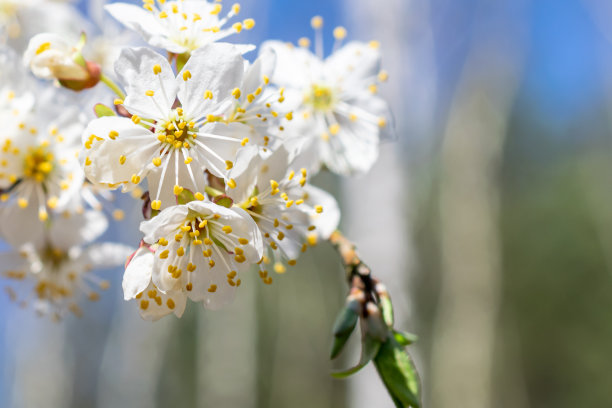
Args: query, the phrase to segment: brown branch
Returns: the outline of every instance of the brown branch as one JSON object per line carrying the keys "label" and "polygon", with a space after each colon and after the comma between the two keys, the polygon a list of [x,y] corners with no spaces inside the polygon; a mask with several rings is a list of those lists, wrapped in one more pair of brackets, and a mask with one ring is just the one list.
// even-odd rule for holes
{"label": "brown branch", "polygon": [[340,255],[342,263],[345,269],[348,283],[351,289],[351,293],[356,291],[360,291],[364,293],[366,298],[364,304],[369,301],[379,304],[379,295],[376,291],[378,280],[372,276],[371,270],[360,258],[356,250],[356,246],[339,231],[335,231],[329,238],[330,243],[334,246]]}

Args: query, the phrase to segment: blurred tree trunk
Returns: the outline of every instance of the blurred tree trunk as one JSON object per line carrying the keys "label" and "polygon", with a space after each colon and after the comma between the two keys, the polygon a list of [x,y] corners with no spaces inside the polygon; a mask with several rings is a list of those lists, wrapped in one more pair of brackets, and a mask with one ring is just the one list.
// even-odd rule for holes
{"label": "blurred tree trunk", "polygon": [[[398,140],[381,140],[379,159],[369,173],[363,176],[343,179],[342,192],[346,204],[343,208],[343,232],[356,244],[363,259],[372,269],[374,275],[387,285],[394,302],[397,327],[408,330],[414,330],[415,321],[411,293],[416,261],[414,254],[411,217],[414,212],[412,196],[412,175],[408,169],[415,164],[409,161],[409,146],[415,146],[417,140],[431,133],[435,108],[436,84],[434,61],[433,36],[429,19],[429,2],[425,0],[343,0],[350,37],[357,39],[375,39],[381,42],[382,68],[389,73],[389,83],[380,85],[381,96],[388,102],[397,120],[395,127]],[[370,365],[349,379],[349,395],[351,408],[394,407],[374,367]],[[353,350],[353,361],[359,360],[359,347]],[[420,368],[420,357],[416,355],[416,364]],[[370,217],[373,222],[363,222]]]}
{"label": "blurred tree trunk", "polygon": [[507,54],[502,57],[497,48],[476,45],[468,59],[456,96],[452,105],[442,148],[442,174],[440,186],[440,225],[442,260],[441,289],[433,340],[431,397],[432,407],[483,408],[498,406],[494,400],[494,367],[498,318],[501,301],[501,267],[500,234],[498,222],[500,193],[498,180],[504,140],[511,106],[517,85],[518,61],[517,55],[507,48],[502,51]]}
{"label": "blurred tree trunk", "polygon": [[72,377],[74,370],[74,355],[67,345],[67,326],[65,321],[55,322],[48,316],[36,316],[32,308],[24,308],[9,316],[6,334],[6,344],[9,348],[7,355],[12,356],[3,369],[7,371],[6,378],[12,383],[10,391],[11,395],[9,406],[15,408],[61,408],[69,406],[73,394]]}

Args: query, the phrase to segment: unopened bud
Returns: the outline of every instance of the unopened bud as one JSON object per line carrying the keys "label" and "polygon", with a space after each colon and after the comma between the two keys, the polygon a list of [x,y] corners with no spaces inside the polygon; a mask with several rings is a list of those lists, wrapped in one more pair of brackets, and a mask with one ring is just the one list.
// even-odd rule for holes
{"label": "unopened bud", "polygon": [[366,300],[366,296],[364,291],[359,288],[355,287],[352,287],[349,294],[347,298],[347,302],[348,302],[354,299],[358,301],[359,303],[363,305],[364,304]]}
{"label": "unopened bud", "polygon": [[368,302],[366,305],[366,314],[365,321],[366,331],[373,337],[381,341],[386,341],[388,334],[388,328],[384,321],[382,317],[381,312],[378,306],[372,302]]}
{"label": "unopened bud", "polygon": [[99,82],[101,74],[99,65],[84,60],[81,50],[85,42],[84,34],[78,44],[73,44],[63,36],[49,33],[41,33],[31,38],[23,58],[24,62],[31,70],[34,75],[42,79],[57,80],[65,87],[77,91],[93,87]]}

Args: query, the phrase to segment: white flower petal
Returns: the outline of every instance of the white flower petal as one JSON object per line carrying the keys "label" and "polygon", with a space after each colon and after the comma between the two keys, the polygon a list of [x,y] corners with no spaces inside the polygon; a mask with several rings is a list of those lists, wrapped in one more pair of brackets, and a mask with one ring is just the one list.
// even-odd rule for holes
{"label": "white flower petal", "polygon": [[177,205],[163,210],[156,216],[149,220],[143,221],[140,225],[140,230],[144,235],[144,241],[150,244],[155,244],[159,239],[172,233],[181,225],[188,213],[188,207],[181,205]]}
{"label": "white flower petal", "polygon": [[337,173],[346,175],[366,173],[373,165],[377,161],[379,149],[378,125],[370,123],[364,123],[352,122],[349,118],[337,117],[340,128],[339,132],[335,135],[330,135],[328,141],[321,140],[319,144],[321,159],[330,170]]}
{"label": "white flower petal", "polygon": [[[104,117],[91,121],[83,134],[83,141],[87,142],[90,135],[95,135],[105,140],[94,142],[91,149],[83,150],[83,154],[91,160],[91,164],[85,166],[85,173],[89,180],[96,184],[112,184],[128,182],[134,174],[141,174],[145,177],[148,172],[140,173],[146,166],[152,167],[150,160],[153,152],[158,148],[154,144],[158,141],[151,132],[143,127],[135,124],[127,118],[115,117]],[[114,130],[120,134],[114,141],[108,137],[109,133]],[[126,156],[125,164],[120,164],[120,156]],[[142,148],[148,145],[152,145],[147,148]]]}
{"label": "white flower petal", "polygon": [[257,169],[260,169],[263,159],[257,154],[258,150],[257,146],[247,146],[238,151],[233,167],[227,175],[228,179],[233,179],[236,183],[236,188],[232,188],[226,185],[226,194],[239,204],[249,198],[253,191],[257,182],[258,177],[258,173]]}
{"label": "white flower petal", "polygon": [[113,3],[105,6],[105,9],[115,18],[127,27],[139,33],[147,42],[153,46],[163,48],[172,52],[181,53],[186,51],[185,47],[182,47],[168,39],[168,31],[156,18],[152,13],[138,6],[125,3]]}
{"label": "white flower petal", "polygon": [[27,272],[30,267],[28,259],[26,256],[24,256],[18,251],[13,250],[8,252],[0,252],[0,273],[15,272]]}
{"label": "white flower petal", "polygon": [[39,203],[35,195],[30,198],[27,208],[22,208],[15,202],[0,207],[0,233],[6,242],[15,247],[31,242],[34,246],[39,247],[43,245],[45,241],[44,223],[40,221],[38,214]]}
{"label": "white flower petal", "polygon": [[[152,283],[144,290],[144,293],[141,299],[137,300],[139,307],[139,313],[143,319],[155,321],[171,313],[173,313],[180,318],[184,312],[187,297],[181,292],[173,292],[163,293],[156,290]],[[147,295],[150,292],[155,292],[155,297],[153,298]]]}
{"label": "white flower petal", "polygon": [[[199,132],[197,148],[202,163],[206,163],[206,167],[213,175],[223,178],[227,178],[227,171],[225,165],[225,161],[236,162],[238,150],[242,148],[241,141],[249,135],[250,131],[249,127],[241,123],[233,122],[228,124],[216,122],[206,124],[201,128]],[[249,154],[256,154],[256,152],[250,149],[241,156],[241,159],[246,159]],[[218,138],[213,136],[220,136],[223,138]]]}
{"label": "white flower petal", "polygon": [[[178,97],[182,104],[186,117],[199,118],[211,113],[209,108],[215,104],[231,97],[232,90],[241,84],[244,68],[244,63],[241,53],[234,45],[225,43],[213,43],[200,48],[193,52],[189,60],[177,77],[179,84]],[[213,99],[204,99],[205,91],[212,91]],[[191,78],[185,81],[183,76],[186,71],[191,72]]]}
{"label": "white flower petal", "polygon": [[122,244],[106,242],[107,243],[94,244],[88,247],[83,254],[83,261],[89,266],[95,269],[114,267],[124,264],[126,260],[133,252],[133,248]]}
{"label": "white flower petal", "polygon": [[313,54],[309,50],[279,41],[265,41],[260,48],[260,56],[271,51],[276,54],[276,66],[271,80],[280,86],[292,87],[300,89],[307,87],[313,81],[321,79],[323,71],[323,63]]}
{"label": "white flower petal", "polygon": [[373,47],[366,43],[353,41],[348,43],[331,55],[325,61],[325,73],[329,80],[336,81],[341,80],[348,85],[356,82],[371,81],[361,85],[367,87],[371,83],[375,83],[377,74],[381,71],[381,55],[379,47]]}
{"label": "white flower petal", "polygon": [[[129,112],[144,118],[165,119],[171,109],[176,98],[177,86],[172,69],[166,58],[147,48],[126,48],[121,53],[115,64],[115,71],[120,80],[126,87],[126,98],[123,104]],[[157,64],[162,70],[156,74],[154,68]],[[154,91],[154,96],[148,96],[147,91]]]}
{"label": "white flower petal", "polygon": [[245,95],[254,94],[258,87],[262,86],[263,78],[265,77],[272,78],[276,63],[276,55],[272,49],[267,49],[260,53],[260,54],[253,64],[250,65],[245,72],[241,91]]}
{"label": "white flower petal", "polygon": [[[304,205],[310,207],[310,216],[312,224],[316,226],[316,230],[315,231],[320,238],[326,240],[338,227],[341,215],[338,203],[332,195],[321,189],[311,185],[307,185],[303,188],[308,195]],[[317,213],[314,208],[319,205],[324,209],[321,213]]]}
{"label": "white flower petal", "polygon": [[49,231],[49,238],[54,247],[64,250],[77,246],[82,246],[93,241],[102,235],[108,229],[108,221],[102,212],[96,211],[87,211],[81,214],[66,214],[55,217],[50,226]]}
{"label": "white flower petal", "polygon": [[125,300],[130,300],[136,297],[137,294],[142,292],[148,287],[151,282],[151,277],[153,268],[154,258],[153,252],[148,247],[140,247],[134,254],[127,266],[123,276],[123,280],[122,284]]}

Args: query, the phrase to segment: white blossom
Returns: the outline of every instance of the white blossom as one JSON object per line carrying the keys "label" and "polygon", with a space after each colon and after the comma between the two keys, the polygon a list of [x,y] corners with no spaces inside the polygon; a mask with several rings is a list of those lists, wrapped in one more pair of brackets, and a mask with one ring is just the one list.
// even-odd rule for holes
{"label": "white blossom", "polygon": [[245,70],[241,85],[232,91],[235,100],[228,111],[224,116],[228,122],[241,123],[249,127],[249,144],[258,146],[260,153],[265,154],[275,150],[282,142],[282,131],[294,115],[284,107],[284,90],[270,86],[270,78],[274,70],[276,59],[274,52],[270,51],[262,53],[252,64],[245,62]]}
{"label": "white blossom", "polygon": [[228,187],[225,193],[234,200],[234,205],[244,209],[256,222],[262,233],[269,257],[264,258],[264,264],[260,264],[260,275],[266,284],[271,282],[264,265],[273,261],[275,271],[281,273],[285,271],[284,261],[290,265],[295,265],[300,252],[304,252],[309,245],[315,245],[319,238],[326,239],[337,227],[340,215],[338,207],[332,196],[317,188],[307,184],[307,168],[294,168],[289,159],[289,152],[282,146],[265,159],[258,155],[253,157],[248,164],[248,170],[236,169],[241,173],[236,177],[237,187],[233,189]]}
{"label": "white blossom", "polygon": [[[287,143],[292,143],[300,149],[300,160],[316,172],[321,164],[339,174],[366,173],[378,157],[379,137],[392,131],[391,115],[388,106],[377,94],[377,84],[388,76],[380,67],[380,54],[378,42],[367,43],[351,42],[340,48],[327,58],[323,59],[321,29],[322,20],[315,18],[312,23],[317,30],[317,56],[308,49],[309,41],[302,38],[299,47],[277,41],[268,41],[263,44],[260,52],[275,51],[277,59],[276,68],[271,79],[276,84],[285,88],[285,94],[289,108],[294,110],[294,120],[286,130]],[[345,35],[344,29],[336,29],[335,34],[338,41],[336,49]]]}
{"label": "white blossom", "polygon": [[1,272],[3,276],[18,281],[23,281],[21,292],[26,292],[21,300],[13,288],[8,291],[16,300],[27,303],[32,298],[33,306],[38,312],[56,317],[62,317],[68,309],[78,315],[82,313],[77,303],[81,294],[86,295],[92,302],[99,298],[98,289],[108,289],[110,283],[91,273],[92,270],[117,266],[123,263],[131,251],[130,247],[113,243],[90,244],[107,229],[107,219],[99,212],[89,211],[82,214],[69,215],[55,219],[45,233],[45,239],[24,245],[10,252],[0,253]]}
{"label": "white blossom", "polygon": [[[166,293],[184,292],[193,301],[202,302],[206,308],[217,309],[231,300],[237,287],[241,284],[240,274],[252,264],[260,261],[263,254],[262,238],[258,227],[249,215],[242,209],[233,207],[229,208],[206,201],[193,201],[183,205],[178,205],[167,208],[151,219],[142,223],[140,228],[144,235],[144,242],[150,245],[158,245],[153,261],[152,281],[159,291]],[[140,307],[146,309],[148,305],[141,302]]]}
{"label": "white blossom", "polygon": [[[159,1],[144,1],[144,5],[140,7],[126,3],[114,3],[105,7],[110,14],[123,24],[139,33],[152,46],[162,48],[175,54],[191,53],[197,49],[226,37],[243,29],[252,29],[255,24],[254,19],[246,19],[229,27],[224,27],[229,20],[239,13],[241,7],[235,3],[224,17],[220,17],[222,6],[220,2],[211,2],[200,0]],[[253,47],[242,47],[243,52]]]}
{"label": "white blossom", "polygon": [[236,98],[231,93],[242,80],[244,63],[240,53],[234,46],[227,44],[210,44],[194,53],[181,72],[176,77],[166,59],[154,52],[143,48],[125,50],[115,66],[117,74],[128,90],[125,101],[120,101],[132,117],[105,117],[93,120],[83,134],[85,148],[85,171],[90,181],[115,188],[121,185],[126,192],[147,178],[152,208],[157,210],[176,203],[176,197],[184,188],[194,192],[203,192],[207,183],[204,170],[223,178],[233,166],[238,149],[248,143],[249,126],[236,122],[225,123],[223,115]]}
{"label": "white blossom", "polygon": [[5,123],[9,131],[0,135],[0,220],[0,233],[7,242],[18,246],[43,237],[44,223],[48,220],[50,212],[57,214],[69,208],[72,199],[79,194],[84,178],[77,156],[79,148],[80,135],[84,127],[83,119],[77,107],[68,105],[55,89],[51,89],[39,95],[35,105],[25,112],[12,116]]}

